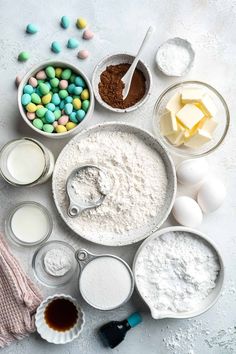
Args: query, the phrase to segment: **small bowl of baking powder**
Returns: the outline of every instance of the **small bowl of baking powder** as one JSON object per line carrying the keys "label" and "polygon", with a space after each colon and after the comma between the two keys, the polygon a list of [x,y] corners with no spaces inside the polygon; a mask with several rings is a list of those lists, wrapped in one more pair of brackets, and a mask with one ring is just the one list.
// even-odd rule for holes
{"label": "small bowl of baking powder", "polygon": [[159,70],[163,73],[168,76],[175,76],[179,77],[187,74],[193,65],[194,60],[195,56],[195,53],[190,42],[184,39],[177,37],[168,40],[161,45],[158,49],[156,55],[156,63]]}

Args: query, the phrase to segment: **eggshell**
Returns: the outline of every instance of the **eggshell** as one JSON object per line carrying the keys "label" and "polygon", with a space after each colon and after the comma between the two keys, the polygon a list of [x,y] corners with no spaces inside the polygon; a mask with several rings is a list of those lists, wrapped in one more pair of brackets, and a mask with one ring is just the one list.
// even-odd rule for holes
{"label": "eggshell", "polygon": [[186,160],[182,162],[177,166],[176,171],[179,184],[180,183],[184,185],[189,185],[189,186],[197,184],[203,181],[205,178],[207,174],[208,170],[208,164],[206,160],[207,159],[202,158],[200,159],[192,159]]}
{"label": "eggshell", "polygon": [[199,206],[195,200],[187,196],[182,196],[176,198],[172,211],[172,213],[174,217],[178,223],[184,226],[191,227],[195,227],[201,224],[202,220],[203,217],[202,212]]}
{"label": "eggshell", "polygon": [[198,192],[197,199],[198,203],[205,214],[206,213],[210,213],[214,211],[219,208],[222,204],[225,198],[226,194],[226,189],[223,183],[218,179],[213,177],[214,178],[210,178],[204,182]]}

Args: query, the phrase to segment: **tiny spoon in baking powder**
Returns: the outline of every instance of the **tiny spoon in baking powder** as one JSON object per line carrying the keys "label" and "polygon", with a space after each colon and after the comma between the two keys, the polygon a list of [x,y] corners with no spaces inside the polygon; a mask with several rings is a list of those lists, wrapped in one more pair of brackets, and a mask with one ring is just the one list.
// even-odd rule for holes
{"label": "tiny spoon in baking powder", "polygon": [[142,52],[149,38],[153,31],[153,27],[151,26],[150,26],[145,36],[137,54],[133,62],[128,70],[125,75],[121,79],[124,84],[124,87],[122,92],[123,96],[123,100],[125,100],[128,95],[130,88],[131,83],[134,72],[140,58]]}

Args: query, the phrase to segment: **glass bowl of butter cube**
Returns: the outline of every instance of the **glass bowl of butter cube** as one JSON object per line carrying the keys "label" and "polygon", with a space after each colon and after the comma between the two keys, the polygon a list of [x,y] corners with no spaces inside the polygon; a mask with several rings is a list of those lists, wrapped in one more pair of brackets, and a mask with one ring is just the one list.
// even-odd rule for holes
{"label": "glass bowl of butter cube", "polygon": [[219,92],[209,85],[205,83],[197,81],[185,81],[171,86],[162,93],[155,104],[153,120],[153,128],[156,135],[170,152],[174,153],[183,157],[201,157],[210,153],[220,146],[226,136],[229,127],[230,117],[229,110],[225,101]]}

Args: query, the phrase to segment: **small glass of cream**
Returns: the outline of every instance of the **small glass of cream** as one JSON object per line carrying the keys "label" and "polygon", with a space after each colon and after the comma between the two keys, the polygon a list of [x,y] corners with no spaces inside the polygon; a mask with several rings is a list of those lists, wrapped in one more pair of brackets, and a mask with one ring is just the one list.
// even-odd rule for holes
{"label": "small glass of cream", "polygon": [[5,227],[6,233],[10,240],[14,243],[23,246],[32,246],[40,244],[49,238],[52,232],[53,224],[52,218],[48,211],[44,206],[39,203],[30,201],[28,202],[22,202],[12,209],[7,218],[5,223]]}
{"label": "small glass of cream", "polygon": [[46,182],[52,174],[54,167],[54,158],[51,152],[36,140],[29,138],[23,138],[21,139],[13,140],[4,145],[0,152],[0,173],[7,182],[15,186],[32,186]]}

